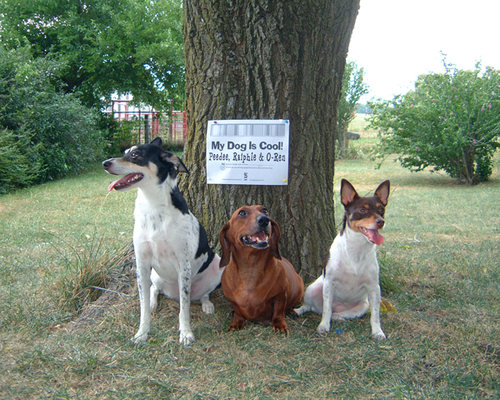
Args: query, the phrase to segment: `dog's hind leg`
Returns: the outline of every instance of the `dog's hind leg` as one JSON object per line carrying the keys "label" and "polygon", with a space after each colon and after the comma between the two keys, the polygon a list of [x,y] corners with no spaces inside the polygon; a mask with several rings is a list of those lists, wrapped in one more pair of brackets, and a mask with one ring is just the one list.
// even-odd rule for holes
{"label": "dog's hind leg", "polygon": [[191,284],[191,266],[188,260],[185,260],[178,277],[180,297],[179,301],[180,305],[179,322],[179,327],[180,335],[179,342],[185,346],[189,345],[194,342],[195,338],[190,325],[190,306]]}
{"label": "dog's hind leg", "polygon": [[160,292],[159,288],[156,287],[154,283],[152,283],[150,289],[150,312],[152,312],[156,311],[158,304],[158,296]]}
{"label": "dog's hind leg", "polygon": [[312,308],[310,306],[306,305],[303,305],[299,308],[294,309],[294,312],[298,315],[296,316],[300,316],[305,313],[312,311]]}
{"label": "dog's hind leg", "polygon": [[299,308],[295,309],[294,310],[298,316],[311,311],[313,312],[322,313],[323,307],[323,277],[321,276],[309,286],[305,292],[303,301],[303,305]]}

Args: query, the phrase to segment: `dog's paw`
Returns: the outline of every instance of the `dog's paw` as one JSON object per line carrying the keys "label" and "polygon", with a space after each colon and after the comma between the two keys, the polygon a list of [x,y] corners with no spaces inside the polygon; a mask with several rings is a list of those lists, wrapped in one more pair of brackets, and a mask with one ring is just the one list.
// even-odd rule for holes
{"label": "dog's paw", "polygon": [[279,320],[274,322],[273,325],[273,331],[275,332],[288,334],[289,330],[286,322],[283,318],[283,320]]}
{"label": "dog's paw", "polygon": [[309,311],[310,311],[309,307],[308,307],[304,305],[304,306],[301,307],[293,310],[296,314],[298,316],[300,316],[305,313]]}
{"label": "dog's paw", "polygon": [[180,334],[179,343],[185,346],[189,346],[191,344],[196,340],[192,331],[180,331]]}
{"label": "dog's paw", "polygon": [[208,315],[214,314],[215,308],[212,302],[208,301],[206,301],[202,303],[202,311],[206,314],[210,314]]}
{"label": "dog's paw", "polygon": [[158,302],[155,300],[156,301],[151,301],[150,304],[150,311],[151,313],[155,312],[158,306]]}
{"label": "dog's paw", "polygon": [[140,344],[148,341],[148,332],[143,332],[139,331],[131,340],[134,344]]}
{"label": "dog's paw", "polygon": [[327,324],[320,323],[320,324],[317,329],[317,333],[322,335],[326,335],[329,332],[330,328]]}
{"label": "dog's paw", "polygon": [[333,313],[332,316],[332,320],[339,322],[341,321],[345,321],[345,318],[339,314],[337,313]]}
{"label": "dog's paw", "polygon": [[227,331],[229,332],[237,330],[241,330],[245,325],[245,321],[241,322],[243,323],[237,322],[235,324],[234,320],[230,325]]}
{"label": "dog's paw", "polygon": [[382,340],[386,339],[386,336],[383,331],[380,331],[372,334],[372,338],[378,340]]}

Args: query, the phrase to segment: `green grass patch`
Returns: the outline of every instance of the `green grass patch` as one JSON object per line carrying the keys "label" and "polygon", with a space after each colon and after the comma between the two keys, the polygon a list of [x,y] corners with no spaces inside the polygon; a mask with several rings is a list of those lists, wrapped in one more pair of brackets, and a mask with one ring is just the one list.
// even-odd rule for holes
{"label": "green grass patch", "polygon": [[[328,337],[315,334],[321,317],[313,312],[289,321],[289,336],[274,334],[268,326],[252,324],[237,332],[227,333],[232,308],[219,289],[211,296],[217,311],[212,317],[202,313],[200,304],[192,305],[192,324],[197,340],[189,349],[178,345],[178,303],[161,297],[158,310],[153,314],[151,338],[146,345],[133,346],[130,341],[139,324],[139,304],[128,250],[122,248],[131,242],[135,192],[107,193],[107,186],[113,179],[98,166],[80,177],[53,182],[0,197],[0,393],[2,398],[128,398],[217,399],[392,398],[401,399],[496,398],[499,392],[500,346],[499,275],[500,209],[496,203],[500,187],[500,169],[497,164],[491,181],[471,188],[459,185],[448,177],[427,173],[411,173],[390,161],[380,168],[363,158],[336,162],[335,193],[337,223],[341,222],[343,210],[338,198],[341,177],[349,180],[361,195],[371,194],[382,180],[391,179],[392,188],[386,215],[385,242],[378,249],[384,277],[388,278],[383,295],[398,311],[382,314],[382,326],[389,339],[382,342],[371,340],[369,318],[334,323]],[[97,271],[100,281],[87,278]],[[97,292],[104,293],[97,300],[89,302]]]}

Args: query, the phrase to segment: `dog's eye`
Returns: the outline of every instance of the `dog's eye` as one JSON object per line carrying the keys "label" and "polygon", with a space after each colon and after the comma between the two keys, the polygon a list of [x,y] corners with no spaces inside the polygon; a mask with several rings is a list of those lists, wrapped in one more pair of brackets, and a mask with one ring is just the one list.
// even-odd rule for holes
{"label": "dog's eye", "polygon": [[263,208],[261,212],[266,215],[269,215],[269,210],[267,208]]}
{"label": "dog's eye", "polygon": [[248,215],[247,211],[243,210],[240,210],[238,214],[238,216],[242,217],[246,217]]}
{"label": "dog's eye", "polygon": [[361,208],[360,210],[359,208],[359,212],[363,214],[366,213],[367,210],[365,208]]}
{"label": "dog's eye", "polygon": [[378,210],[379,213],[382,214],[384,213],[385,209],[382,207],[381,206]]}
{"label": "dog's eye", "polygon": [[137,150],[133,150],[130,154],[130,157],[133,158],[137,158],[139,156],[139,152]]}

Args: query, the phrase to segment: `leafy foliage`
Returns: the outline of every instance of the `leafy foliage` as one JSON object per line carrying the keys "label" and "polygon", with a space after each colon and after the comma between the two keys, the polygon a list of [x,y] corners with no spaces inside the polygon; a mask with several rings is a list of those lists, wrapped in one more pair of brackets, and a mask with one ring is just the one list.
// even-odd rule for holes
{"label": "leafy foliage", "polygon": [[112,140],[110,141],[111,145],[109,152],[112,155],[117,156],[122,154],[124,150],[128,149],[134,144],[138,143],[138,137],[136,129],[141,122],[136,120],[124,120],[122,121],[116,122],[116,129],[113,136]]}
{"label": "leafy foliage", "polygon": [[34,48],[34,58],[48,57],[59,63],[63,87],[66,92],[79,92],[85,105],[98,106],[102,98],[109,98],[115,91],[119,93],[131,92],[136,101],[150,104],[158,108],[169,105],[169,99],[176,99],[182,105],[184,96],[184,66],[182,24],[182,9],[180,0],[93,0],[87,1],[69,0],[36,1],[24,0],[7,0],[0,3],[0,40],[9,48],[17,48],[23,43],[28,43]]}
{"label": "leafy foliage", "polygon": [[342,93],[338,109],[337,124],[337,137],[338,153],[341,158],[345,157],[347,153],[348,141],[348,134],[347,130],[350,123],[354,118],[356,113],[357,105],[361,97],[368,92],[368,86],[364,81],[364,68],[358,68],[356,62],[348,61],[345,68],[342,86]]}
{"label": "leafy foliage", "polygon": [[22,135],[16,135],[5,128],[0,134],[0,194],[3,194],[13,189],[19,188],[24,186],[28,186],[36,181],[41,168],[41,164],[37,159],[36,150],[26,153],[26,148],[30,149],[30,145],[26,146],[29,142],[30,138]]}
{"label": "leafy foliage", "polygon": [[65,94],[57,90],[60,81],[58,73],[60,64],[43,58],[32,60],[30,48],[26,47],[14,50],[7,50],[0,46],[0,127],[3,131],[0,141],[0,177],[0,192],[5,192],[11,189],[62,177],[80,171],[90,162],[103,156],[104,142],[102,132],[98,129],[99,114],[83,106],[73,94]]}
{"label": "leafy foliage", "polygon": [[398,159],[404,167],[418,172],[428,167],[435,171],[443,170],[452,177],[470,185],[488,180],[492,172],[492,157],[500,144],[498,140],[500,133],[500,72],[488,67],[483,71],[478,62],[474,71],[457,70],[452,64],[445,64],[446,70],[445,74],[429,74],[420,76],[415,85],[415,89],[404,95],[398,95],[391,101],[372,103],[373,113],[369,128],[380,129],[381,143],[376,151],[375,157],[384,159],[388,154],[399,153]]}

